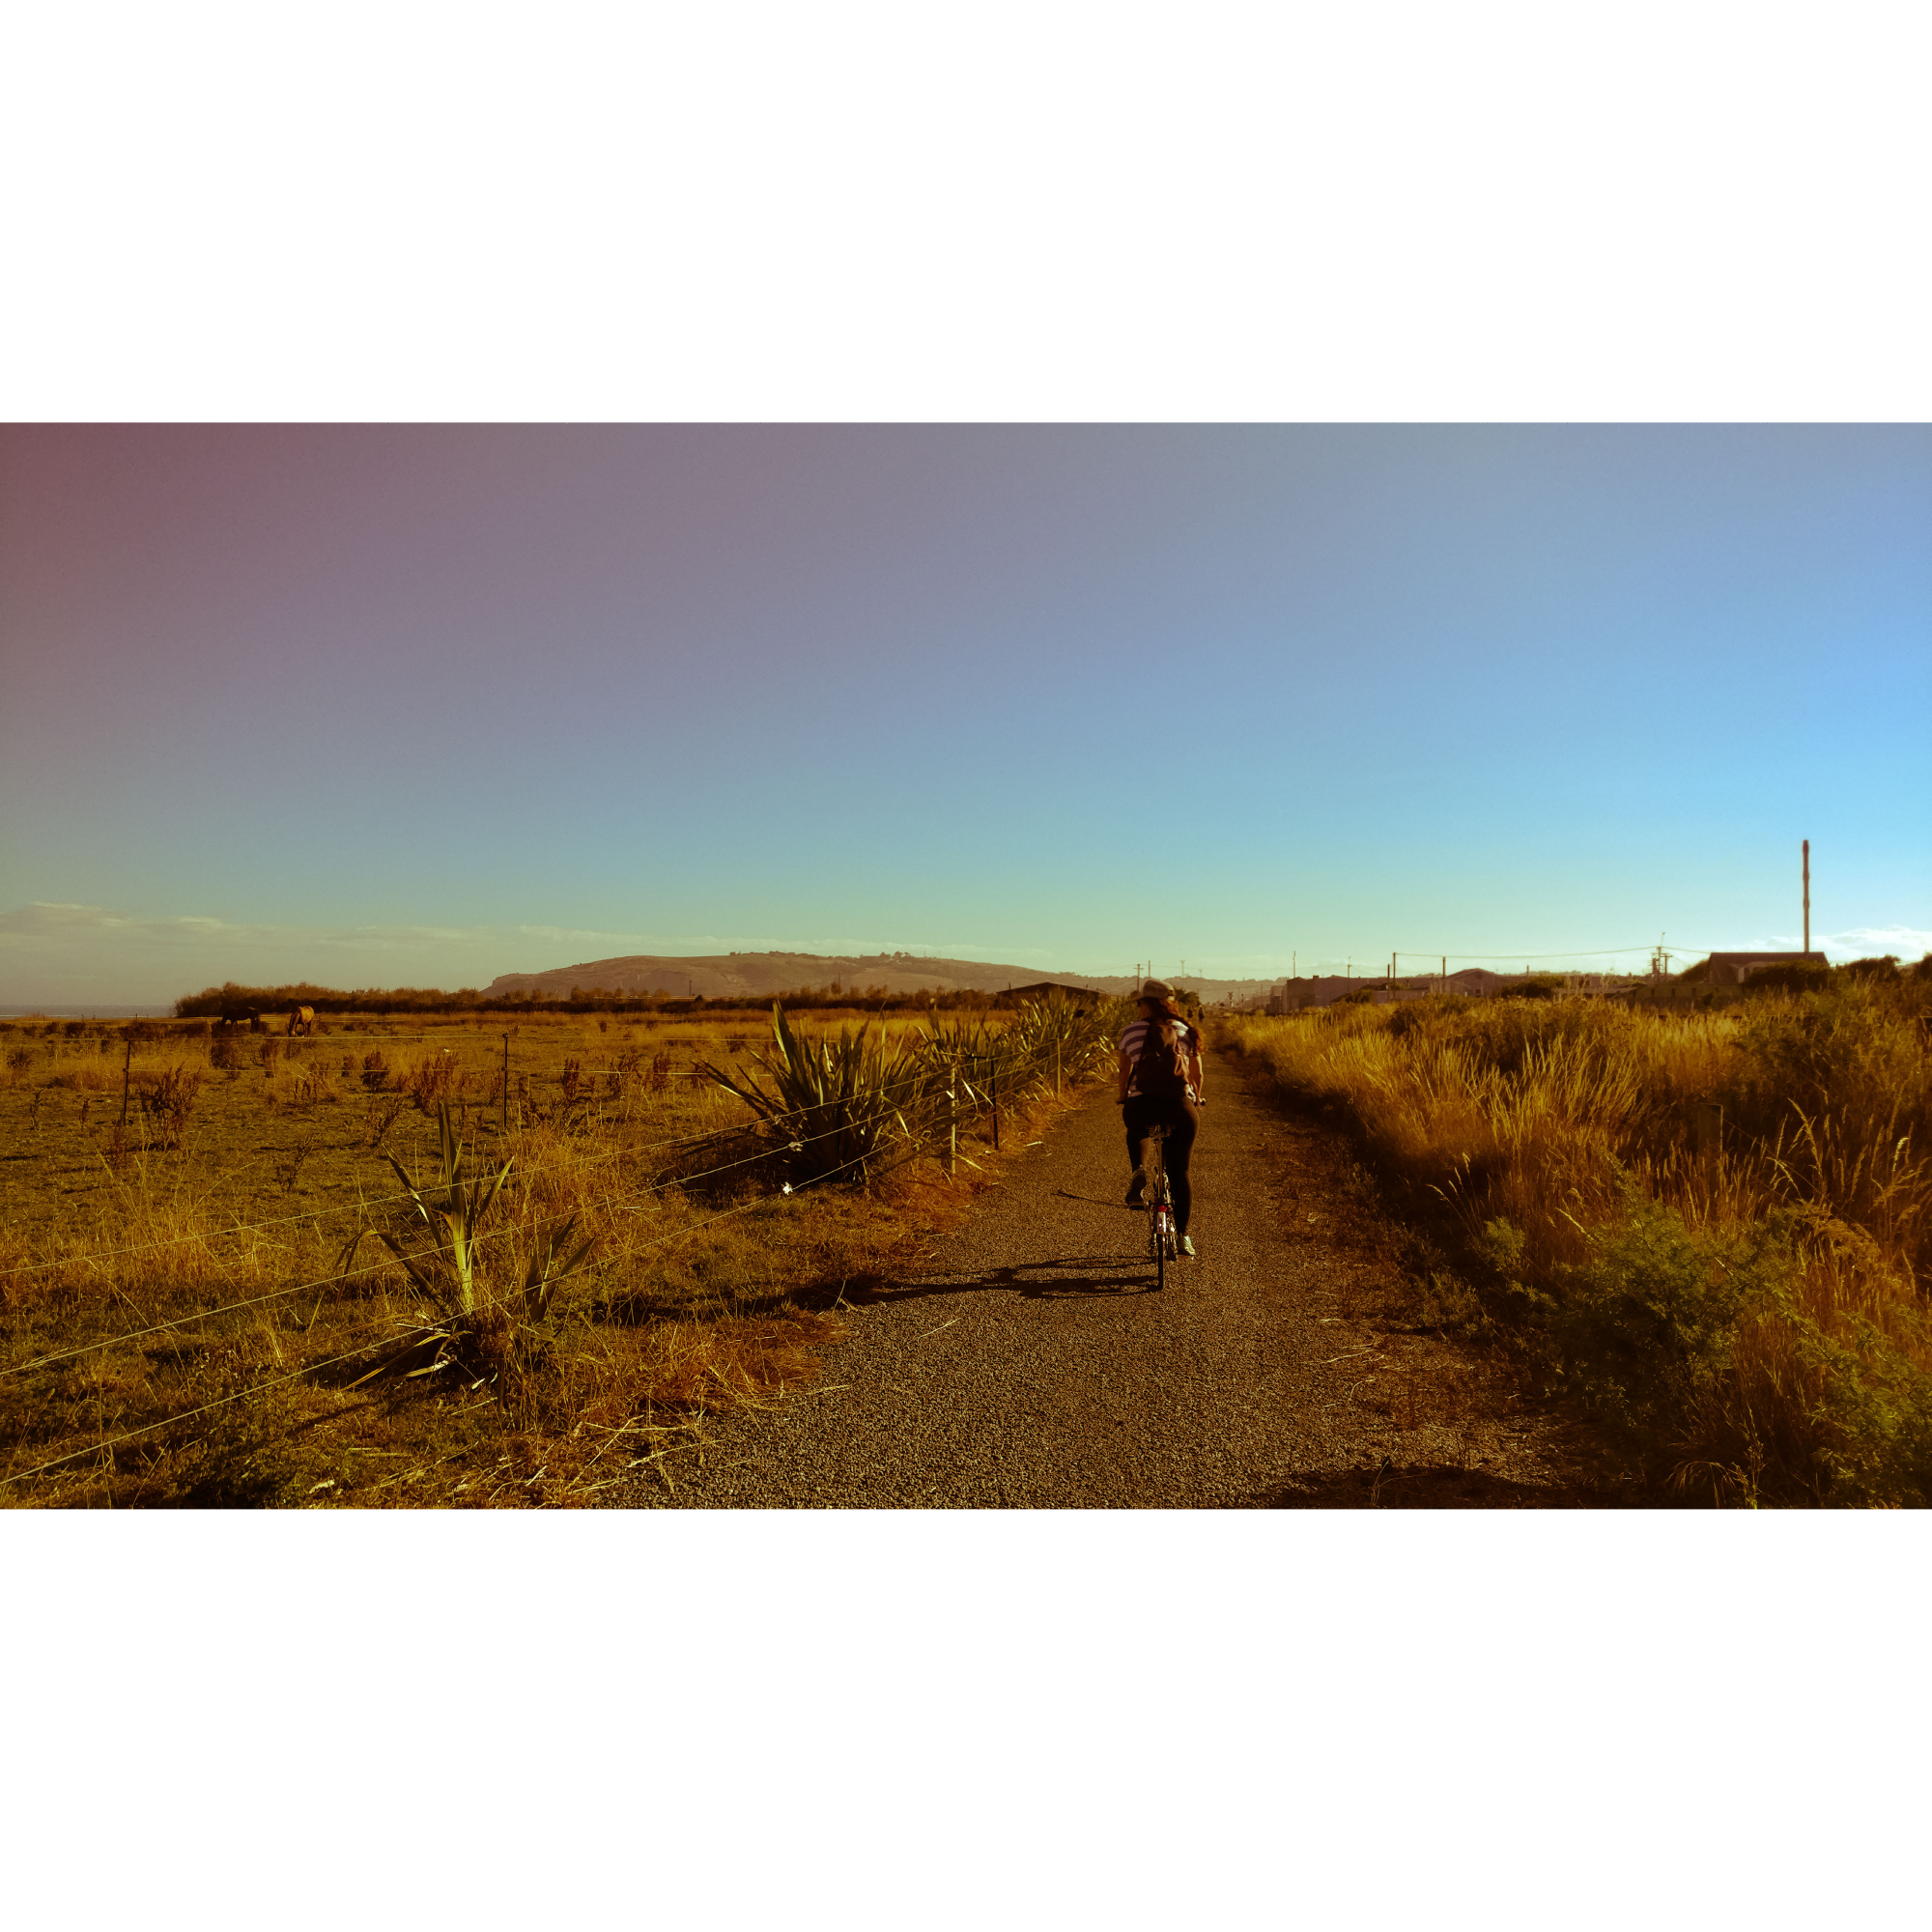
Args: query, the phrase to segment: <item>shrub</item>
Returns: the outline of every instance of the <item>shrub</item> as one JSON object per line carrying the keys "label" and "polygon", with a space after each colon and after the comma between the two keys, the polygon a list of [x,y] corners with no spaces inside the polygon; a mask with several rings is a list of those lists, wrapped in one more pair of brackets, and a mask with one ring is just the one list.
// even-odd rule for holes
{"label": "shrub", "polygon": [[1742,982],[1747,995],[1772,992],[1800,992],[1823,989],[1830,981],[1829,969],[1823,964],[1796,961],[1776,963],[1752,969]]}
{"label": "shrub", "polygon": [[185,1139],[186,1128],[198,1099],[203,1075],[200,1069],[180,1064],[160,1073],[141,1074],[134,1084],[143,1114],[156,1127],[162,1147],[178,1149]]}
{"label": "shrub", "polygon": [[1925,1479],[1932,1346],[1925,1311],[1932,1271],[1932,1070],[1925,1020],[1932,980],[1875,974],[1835,978],[1826,991],[1765,996],[1712,1014],[1653,1014],[1605,1001],[1428,1003],[1229,1023],[1237,1044],[1261,1059],[1286,1093],[1337,1109],[1413,1213],[1431,1216],[1462,1249],[1495,1316],[1533,1345],[1565,1384],[1617,1425],[1648,1478],[1712,1486],[1721,1496],[1852,1501],[1910,1498]]}
{"label": "shrub", "polygon": [[1676,1210],[1627,1192],[1624,1219],[1592,1230],[1588,1260],[1564,1270],[1559,1293],[1546,1302],[1546,1318],[1564,1373],[1580,1395],[1643,1445],[1666,1437],[1732,1363],[1736,1318],[1747,1296],[1763,1285],[1750,1258],[1691,1234]]}
{"label": "shrub", "polygon": [[454,1058],[445,1050],[439,1054],[426,1055],[397,1069],[395,1077],[397,1087],[407,1094],[417,1110],[426,1115],[434,1114],[453,1095],[457,1085]]}
{"label": "shrub", "polygon": [[1564,981],[1559,978],[1548,976],[1536,976],[1497,989],[1496,998],[1503,999],[1545,1001],[1553,1000],[1564,988]]}

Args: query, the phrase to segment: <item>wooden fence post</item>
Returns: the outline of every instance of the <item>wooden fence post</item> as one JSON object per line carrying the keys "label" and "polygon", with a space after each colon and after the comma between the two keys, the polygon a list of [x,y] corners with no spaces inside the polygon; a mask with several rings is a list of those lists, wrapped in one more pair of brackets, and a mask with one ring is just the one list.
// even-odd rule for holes
{"label": "wooden fence post", "polygon": [[500,1134],[507,1136],[507,1115],[509,1092],[509,1036],[506,1032],[502,1037],[503,1052]]}
{"label": "wooden fence post", "polygon": [[949,1143],[948,1172],[951,1177],[956,1173],[957,1146],[957,1091],[959,1075],[959,1063],[956,1057],[952,1061],[949,1090]]}
{"label": "wooden fence post", "polygon": [[120,1120],[120,1123],[125,1126],[127,1121],[129,1099],[131,1055],[133,1040],[131,1027],[127,1035],[126,1055],[124,1062],[124,1090]]}

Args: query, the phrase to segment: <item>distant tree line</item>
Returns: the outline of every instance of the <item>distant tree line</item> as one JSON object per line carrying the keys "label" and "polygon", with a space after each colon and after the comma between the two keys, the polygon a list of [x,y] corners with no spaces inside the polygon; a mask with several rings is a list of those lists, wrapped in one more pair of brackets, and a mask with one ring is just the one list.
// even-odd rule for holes
{"label": "distant tree line", "polygon": [[335,989],[301,981],[274,986],[248,986],[230,981],[176,1000],[175,1017],[219,1019],[233,1023],[304,1005],[321,1013],[427,1014],[629,1013],[679,1014],[715,1009],[834,1007],[880,1012],[988,1009],[996,1004],[997,995],[980,990],[889,992],[883,987],[844,990],[838,982],[773,993],[678,996],[574,986],[566,998],[523,991],[490,994],[477,989],[396,988]]}

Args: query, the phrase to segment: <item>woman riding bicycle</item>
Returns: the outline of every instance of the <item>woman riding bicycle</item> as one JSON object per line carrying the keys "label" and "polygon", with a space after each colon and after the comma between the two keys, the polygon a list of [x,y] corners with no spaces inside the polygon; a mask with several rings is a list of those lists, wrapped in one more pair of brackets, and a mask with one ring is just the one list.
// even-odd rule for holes
{"label": "woman riding bicycle", "polygon": [[1165,1127],[1164,1166],[1171,1183],[1176,1224],[1182,1255],[1192,1258],[1196,1251],[1187,1234],[1191,1209],[1188,1164],[1198,1125],[1202,1093],[1201,1035],[1179,1012],[1170,986],[1151,979],[1141,988],[1138,1018],[1128,1025],[1120,1039],[1117,1062],[1118,1085],[1133,1176],[1126,1197],[1127,1206],[1139,1206],[1144,1193],[1143,1149],[1150,1130],[1157,1123]]}

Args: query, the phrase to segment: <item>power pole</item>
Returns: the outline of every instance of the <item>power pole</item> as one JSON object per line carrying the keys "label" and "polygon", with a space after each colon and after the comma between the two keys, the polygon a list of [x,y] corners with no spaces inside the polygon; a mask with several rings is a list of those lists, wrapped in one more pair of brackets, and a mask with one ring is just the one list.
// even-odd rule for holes
{"label": "power pole", "polygon": [[1807,958],[1810,951],[1809,938],[1809,842],[1807,838],[1803,841],[1803,912],[1804,951]]}

